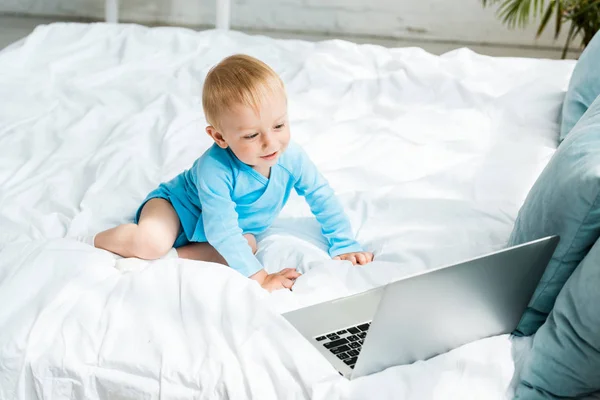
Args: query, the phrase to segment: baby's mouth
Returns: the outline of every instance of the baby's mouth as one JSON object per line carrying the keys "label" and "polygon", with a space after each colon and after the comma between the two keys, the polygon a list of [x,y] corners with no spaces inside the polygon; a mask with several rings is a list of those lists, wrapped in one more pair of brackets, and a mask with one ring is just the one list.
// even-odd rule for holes
{"label": "baby's mouth", "polygon": [[272,153],[264,156],[261,156],[261,158],[266,160],[270,160],[274,158],[275,158],[278,153],[278,151],[276,151]]}

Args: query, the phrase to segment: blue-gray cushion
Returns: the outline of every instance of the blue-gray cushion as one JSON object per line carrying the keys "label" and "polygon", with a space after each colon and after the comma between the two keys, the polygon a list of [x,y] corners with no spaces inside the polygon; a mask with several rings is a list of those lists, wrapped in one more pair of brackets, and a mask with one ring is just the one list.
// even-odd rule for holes
{"label": "blue-gray cushion", "polygon": [[521,381],[516,391],[516,398],[520,400],[534,400],[584,397],[600,390],[600,313],[598,308],[600,304],[600,240],[598,240],[567,282],[557,298],[554,308],[545,324],[541,327],[534,338],[532,350],[521,374]]}
{"label": "blue-gray cushion", "polygon": [[600,32],[598,32],[581,55],[576,65],[569,83],[569,87],[563,103],[562,112],[562,118],[560,134],[560,142],[564,139],[600,93],[600,73],[598,69],[600,65]]}
{"label": "blue-gray cushion", "polygon": [[515,245],[550,235],[560,235],[560,242],[515,332],[516,335],[532,335],[544,323],[553,306],[558,294],[573,271],[584,257],[600,235],[600,96],[594,102],[560,146],[530,191],[519,213],[509,240],[509,245]]}

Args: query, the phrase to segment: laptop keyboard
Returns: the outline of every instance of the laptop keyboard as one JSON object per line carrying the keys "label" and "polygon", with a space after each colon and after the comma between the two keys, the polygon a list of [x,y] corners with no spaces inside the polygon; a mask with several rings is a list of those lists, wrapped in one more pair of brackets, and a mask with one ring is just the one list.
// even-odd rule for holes
{"label": "laptop keyboard", "polygon": [[356,362],[371,323],[372,322],[367,322],[352,327],[315,337],[315,339],[352,369],[354,369]]}

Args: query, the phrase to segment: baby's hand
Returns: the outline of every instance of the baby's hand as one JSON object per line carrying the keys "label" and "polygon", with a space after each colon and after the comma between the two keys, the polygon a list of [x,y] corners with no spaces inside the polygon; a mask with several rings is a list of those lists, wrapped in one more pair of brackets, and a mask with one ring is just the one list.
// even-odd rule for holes
{"label": "baby's hand", "polygon": [[352,262],[353,265],[359,264],[360,265],[364,265],[372,261],[373,261],[374,257],[373,253],[369,252],[352,252],[350,253],[342,254],[332,258],[335,260],[344,260]]}
{"label": "baby's hand", "polygon": [[276,273],[268,274],[263,270],[252,276],[251,275],[251,279],[257,280],[261,285],[265,289],[271,292],[275,290],[282,289],[286,288],[291,290],[291,288],[295,282],[295,279],[302,275],[292,268],[286,268]]}

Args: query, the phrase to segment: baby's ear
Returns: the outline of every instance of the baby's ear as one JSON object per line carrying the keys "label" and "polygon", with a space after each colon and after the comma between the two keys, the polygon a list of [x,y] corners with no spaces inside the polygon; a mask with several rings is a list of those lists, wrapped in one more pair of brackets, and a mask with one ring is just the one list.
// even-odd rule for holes
{"label": "baby's ear", "polygon": [[207,126],[206,128],[206,132],[215,142],[218,146],[224,149],[228,147],[228,146],[224,139],[222,133],[218,132],[216,128],[212,126]]}

